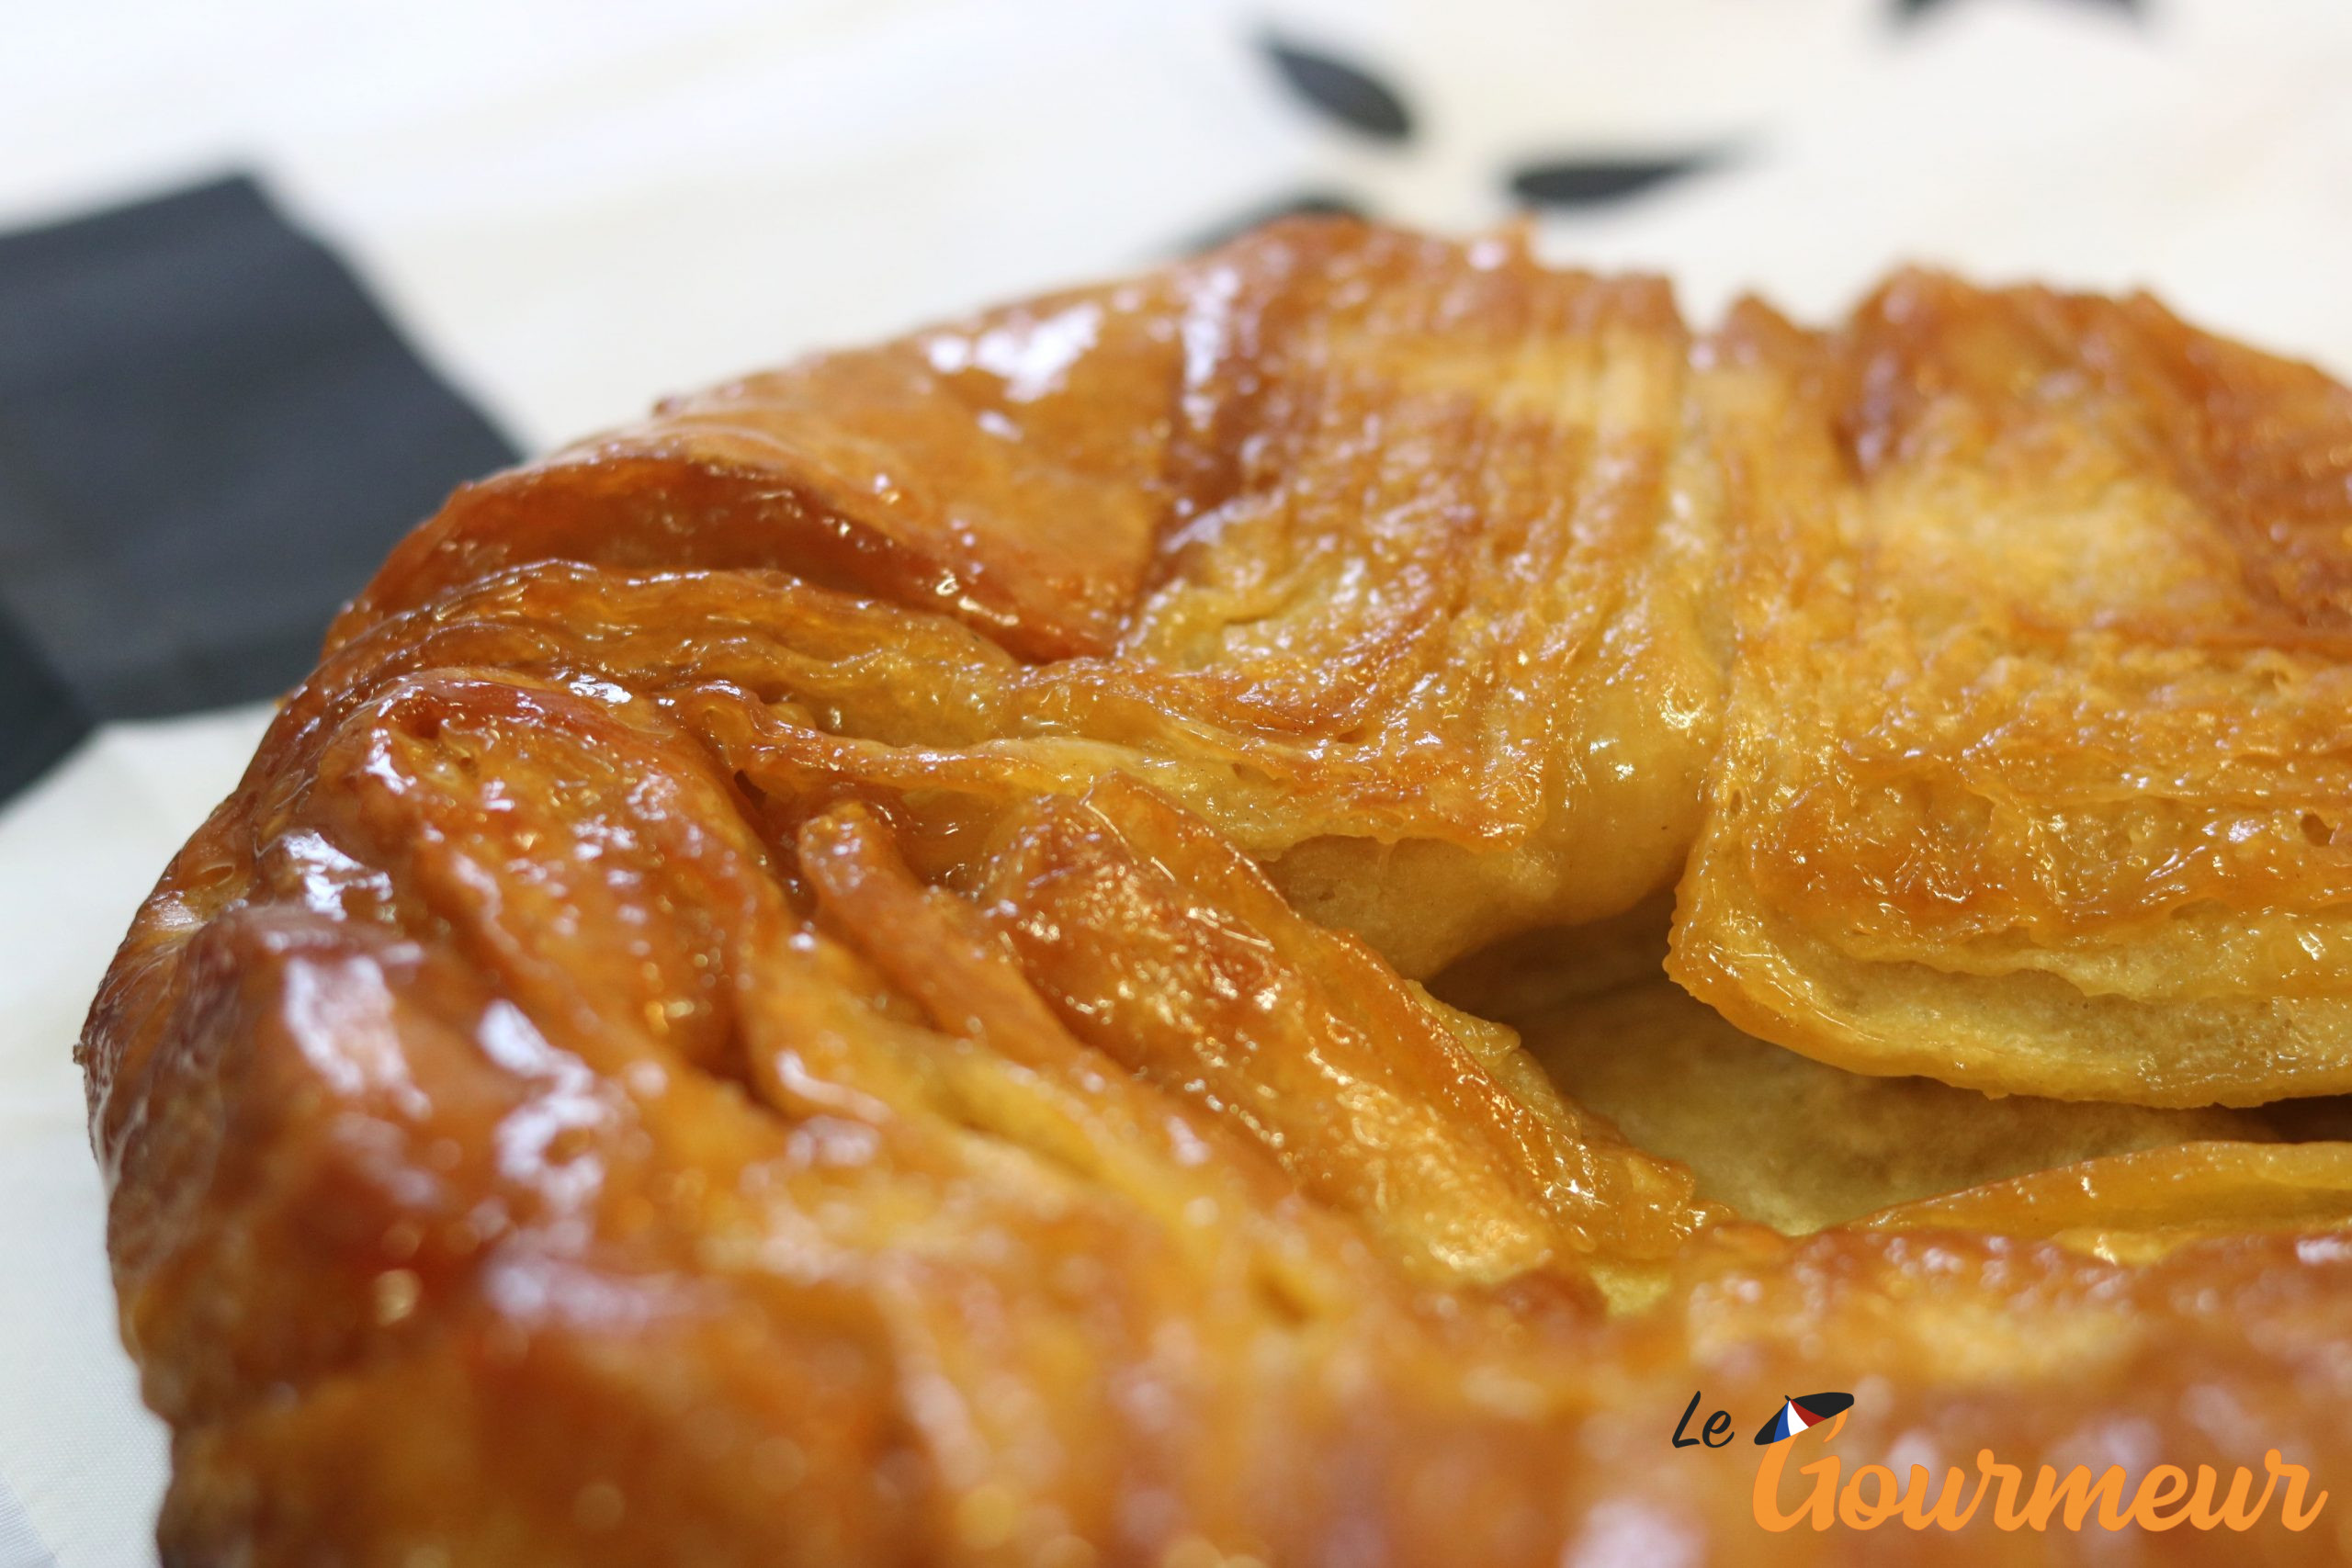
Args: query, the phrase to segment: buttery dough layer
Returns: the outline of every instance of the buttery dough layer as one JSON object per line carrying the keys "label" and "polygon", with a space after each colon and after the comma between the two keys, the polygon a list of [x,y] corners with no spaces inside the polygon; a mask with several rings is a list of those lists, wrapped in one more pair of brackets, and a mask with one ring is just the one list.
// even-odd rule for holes
{"label": "buttery dough layer", "polygon": [[[2283,1135],[2340,1135],[2339,1125],[2282,1126],[2259,1111],[2173,1110],[2016,1095],[1997,1098],[1915,1077],[1861,1076],[1751,1037],[1674,985],[1660,967],[1667,950],[1666,911],[1653,905],[1597,929],[1534,933],[1508,949],[1457,966],[1432,984],[1453,1002],[1506,1023],[1571,1101],[1607,1120],[1635,1146],[1690,1167],[1699,1195],[1792,1235],[1806,1235],[1905,1205],[1938,1215],[1962,1212],[1920,1202],[2107,1156],[2192,1145],[2209,1149],[2272,1144]],[[2185,1219],[2207,1195],[2190,1183],[2174,1193]],[[2334,1143],[2321,1145],[2342,1175],[2352,1172]],[[2352,1213],[2336,1193],[2333,1213]]]}

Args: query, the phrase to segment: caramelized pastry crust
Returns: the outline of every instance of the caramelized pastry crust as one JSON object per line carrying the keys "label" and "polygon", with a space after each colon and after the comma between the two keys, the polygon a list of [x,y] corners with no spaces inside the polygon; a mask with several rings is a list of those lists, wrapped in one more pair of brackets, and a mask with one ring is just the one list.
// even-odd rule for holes
{"label": "caramelized pastry crust", "polygon": [[[2352,1089],[2339,915],[2352,411],[2318,375],[2190,332],[2156,308],[1905,276],[1829,335],[1750,308],[1694,343],[1661,284],[1546,270],[1509,239],[1463,245],[1332,222],[1281,225],[1150,277],[1019,306],[669,404],[652,422],[461,491],[354,602],[232,795],[174,862],[121,948],[83,1037],[125,1337],[175,1440],[161,1543],[173,1565],[1052,1563],[2048,1562],[2058,1538],[1993,1530],[1766,1533],[1751,1517],[1752,1427],[1795,1390],[1857,1391],[1834,1454],[1863,1462],[2254,1466],[2273,1448],[2319,1478],[2352,1474],[2352,1145],[2311,1137],[2333,1118],[2210,1109]],[[2309,1530],[2143,1537],[2141,1560],[2335,1562],[2334,1515]],[[1743,1426],[1723,1451],[1668,1445],[1694,1389]],[[1679,880],[1670,972],[1648,951]]]}
{"label": "caramelized pastry crust", "polygon": [[2190,330],[2153,302],[1975,290],[1945,278],[1906,276],[1885,287],[1837,334],[1805,334],[1750,304],[1712,344],[1711,431],[1741,524],[1729,580],[1738,630],[1732,693],[1702,833],[1682,886],[1674,975],[1750,1031],[1860,1072],[1913,1072],[1985,1090],[2174,1106],[2242,1104],[2352,1087],[2352,395],[2318,374]]}

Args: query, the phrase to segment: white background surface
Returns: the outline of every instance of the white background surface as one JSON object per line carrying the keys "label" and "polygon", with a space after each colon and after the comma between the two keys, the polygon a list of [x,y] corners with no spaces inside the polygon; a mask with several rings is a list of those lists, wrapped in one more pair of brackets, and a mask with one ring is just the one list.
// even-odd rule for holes
{"label": "white background surface", "polygon": [[[1702,320],[1751,285],[1804,315],[1826,316],[1900,259],[2110,288],[2148,283],[2198,321],[2352,371],[2352,8],[2337,0],[2150,0],[2143,26],[2091,0],[1951,0],[1907,29],[1877,0],[1463,0],[1356,5],[1339,0],[854,0],[782,5],[694,0],[643,6],[507,0],[339,6],[0,1],[0,226],[58,217],[236,167],[254,168],[294,218],[338,244],[433,362],[531,448],[630,417],[658,394],[1002,296],[1150,264],[1224,221],[1306,188],[1346,191],[1386,217],[1456,230],[1503,218],[1505,171],[1526,157],[1736,145],[1728,164],[1601,214],[1546,220],[1541,242],[1561,260],[1668,271]],[[147,1563],[164,1450],[115,1340],[72,1038],[117,937],[168,854],[233,782],[265,716],[253,710],[105,731],[0,816],[0,1568]],[[1425,133],[1404,149],[1350,139],[1291,104],[1250,44],[1267,23],[1377,63],[1408,97]]]}

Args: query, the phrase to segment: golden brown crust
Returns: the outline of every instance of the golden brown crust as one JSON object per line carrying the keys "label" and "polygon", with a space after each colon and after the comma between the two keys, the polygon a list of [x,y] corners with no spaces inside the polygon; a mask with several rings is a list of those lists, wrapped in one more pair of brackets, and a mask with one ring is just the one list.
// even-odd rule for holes
{"label": "golden brown crust", "polygon": [[2317,374],[2192,332],[2152,303],[1983,289],[1918,274],[1893,281],[1838,334],[1805,333],[1749,305],[1721,336],[1706,391],[1731,498],[1738,656],[1706,824],[1682,886],[1673,973],[1744,1029],[1858,1071],[1918,1073],[1979,1089],[2165,1105],[2246,1104],[2352,1088],[2352,840],[2335,838],[2348,791],[2343,526],[2352,515],[2352,396]]}
{"label": "golden brown crust", "polygon": [[[335,630],[338,647],[499,572],[552,560],[630,571],[788,570],[796,579],[945,617],[840,612],[838,641],[803,656],[866,659],[810,697],[855,706],[815,715],[831,747],[721,713],[704,720],[753,781],[811,770],[929,796],[922,810],[970,814],[997,793],[1065,792],[1122,769],[1198,811],[1260,859],[1310,914],[1363,933],[1416,976],[1521,923],[1605,917],[1672,881],[1694,826],[1719,678],[1706,602],[1717,573],[1712,467],[1693,446],[1686,336],[1663,284],[1552,272],[1499,241],[1471,252],[1390,231],[1295,224],[1156,277],[1005,310],[876,349],[831,355],[673,405],[657,421],[469,489],[401,547]],[[923,671],[928,712],[878,712],[899,696],[871,664]],[[639,669],[623,681],[695,682],[695,671]],[[752,671],[777,650],[743,648]]]}
{"label": "golden brown crust", "polygon": [[[394,554],[276,720],[243,785],[178,856],[124,943],[84,1036],[125,1337],[175,1438],[162,1543],[174,1564],[1091,1562],[2047,1562],[2040,1536],[1761,1534],[1749,1520],[1753,1448],[1684,1455],[1665,1440],[1693,1387],[1750,1424],[1797,1386],[1861,1392],[1839,1453],[2068,1461],[2131,1441],[2175,1464],[2346,1463],[2346,1145],[2211,1145],[2048,1189],[1988,1187],[1799,1242],[1726,1217],[1687,1171],[1561,1095],[1509,1029],[1438,1002],[1411,980],[1497,937],[1617,915],[1685,877],[1676,963],[1735,1021],[1881,1073],[1917,1066],[1860,1033],[1789,931],[1863,964],[1930,941],[1960,984],[2013,987],[2018,930],[2052,944],[2044,976],[2124,975],[2149,925],[2081,906],[2077,882],[1984,882],[1977,915],[1909,904],[1854,923],[1884,834],[1931,831],[1863,811],[1836,722],[1917,739],[1858,672],[1914,657],[1935,583],[1908,578],[1881,641],[1821,595],[1855,574],[1837,523],[1879,505],[1908,541],[1952,419],[1992,499],[2076,501],[2138,484],[2118,549],[2211,537],[2241,576],[2132,609],[2154,665],[2045,654],[2050,682],[2131,680],[2118,722],[2183,736],[2158,665],[2291,757],[2176,746],[2176,803],[2315,791],[2335,760],[2315,714],[2341,597],[2324,466],[2340,393],[2125,307],[1903,282],[1835,344],[1751,314],[1695,352],[1662,286],[1546,271],[1506,241],[1459,247],[1352,224],[1282,226],[1140,283],[1071,294],[688,400],[647,426],[470,488]],[[2322,1040],[2298,1059],[2154,1032],[2124,1075],[2064,1049],[1992,1051],[1974,991],[1938,1051],[1957,1077],[2036,1071],[2116,1099],[2245,1098],[2332,1083]],[[2296,995],[2252,892],[2320,909],[2325,862],[2307,840],[2199,863],[2208,954],[2134,1003],[2174,1023],[2212,996]],[[2048,319],[2063,364],[2161,412],[2055,422],[1973,337]],[[2334,1561],[2326,1530],[2150,1539],[2147,1560]],[[2005,776],[2090,800],[2098,759],[2018,743]],[[2007,876],[2024,840],[1973,841],[1954,874]],[[1787,821],[1849,855],[1816,886]],[[2246,1234],[2194,1234],[2210,1198],[2235,1203]],[[1840,679],[1799,701],[1805,637]],[[1785,818],[1729,807],[1769,786]]]}

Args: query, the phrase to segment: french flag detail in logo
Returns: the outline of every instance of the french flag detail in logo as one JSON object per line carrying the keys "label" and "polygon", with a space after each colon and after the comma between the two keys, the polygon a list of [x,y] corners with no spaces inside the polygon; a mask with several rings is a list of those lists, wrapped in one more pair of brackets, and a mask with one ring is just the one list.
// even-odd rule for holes
{"label": "french flag detail in logo", "polygon": [[1784,1439],[1848,1410],[1853,1404],[1852,1395],[1843,1393],[1821,1393],[1785,1399],[1782,1407],[1757,1434],[1755,1441],[1758,1445],[1766,1445]]}

